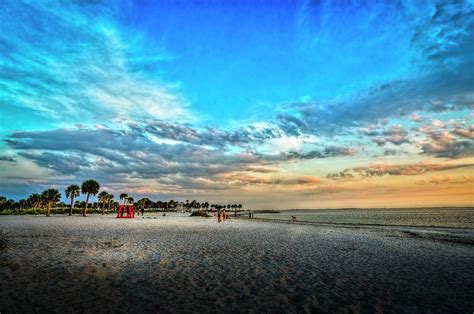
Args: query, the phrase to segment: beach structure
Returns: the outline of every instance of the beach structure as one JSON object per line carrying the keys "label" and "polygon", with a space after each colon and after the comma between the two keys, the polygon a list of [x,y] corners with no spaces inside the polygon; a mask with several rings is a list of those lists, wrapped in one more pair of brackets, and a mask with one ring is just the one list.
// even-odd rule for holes
{"label": "beach structure", "polygon": [[121,204],[118,209],[116,218],[134,218],[134,205],[132,204]]}

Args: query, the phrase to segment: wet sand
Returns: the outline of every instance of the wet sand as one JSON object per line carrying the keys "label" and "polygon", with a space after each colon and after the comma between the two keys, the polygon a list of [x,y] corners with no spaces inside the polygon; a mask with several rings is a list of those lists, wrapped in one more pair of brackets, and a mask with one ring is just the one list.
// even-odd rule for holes
{"label": "wet sand", "polygon": [[348,227],[266,222],[240,219],[232,219],[223,224],[217,224],[216,219],[196,218],[174,213],[164,217],[158,215],[134,220],[118,220],[111,216],[68,217],[16,216],[0,217],[0,229],[9,236],[8,247],[0,251],[0,313],[34,312],[232,312],[340,312],[344,313],[397,312],[473,313],[474,306],[474,229],[435,229],[403,227]]}

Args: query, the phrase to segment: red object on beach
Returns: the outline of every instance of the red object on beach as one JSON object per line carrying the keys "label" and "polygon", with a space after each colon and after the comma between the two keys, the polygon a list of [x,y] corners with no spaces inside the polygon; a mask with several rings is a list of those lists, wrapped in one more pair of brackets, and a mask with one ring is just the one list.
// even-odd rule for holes
{"label": "red object on beach", "polygon": [[128,204],[130,205],[119,205],[119,206],[117,213],[117,217],[115,218],[134,218],[134,205],[132,204]]}

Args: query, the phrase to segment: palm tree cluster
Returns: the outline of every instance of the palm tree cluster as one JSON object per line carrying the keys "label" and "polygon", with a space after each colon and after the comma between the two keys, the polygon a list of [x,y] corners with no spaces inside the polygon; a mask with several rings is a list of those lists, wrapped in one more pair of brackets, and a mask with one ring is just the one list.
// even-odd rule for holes
{"label": "palm tree cluster", "polygon": [[41,194],[44,201],[45,202],[47,203],[47,212],[46,216],[50,216],[51,207],[53,203],[55,204],[60,201],[61,195],[57,189],[47,189]]}
{"label": "palm tree cluster", "polygon": [[[118,208],[120,202],[114,201],[114,195],[104,190],[100,191],[100,184],[96,180],[90,179],[83,182],[80,186],[76,184],[69,185],[65,190],[65,195],[70,201],[68,215],[71,216],[75,208],[82,208],[82,215],[86,216],[89,205],[96,209],[100,208],[102,214],[107,213]],[[134,203],[134,198],[123,192],[119,197],[122,204],[133,204],[138,209],[178,210],[178,208],[188,211],[203,210],[208,211],[212,209],[218,210],[224,208],[236,210],[242,208],[242,204],[211,204],[208,202],[199,202],[195,200],[183,202],[178,202],[174,200],[164,201],[159,200],[155,202],[147,198],[142,198]],[[52,207],[56,207],[66,208],[66,203],[60,202],[61,194],[57,189],[47,189],[40,194],[35,193],[30,195],[27,199],[22,199],[17,201],[0,196],[0,211],[9,210],[25,209],[30,208],[35,210],[41,208],[46,210],[46,215],[50,216]],[[90,197],[98,195],[97,202],[90,203]],[[86,196],[85,201],[75,200],[82,194]]]}
{"label": "palm tree cluster", "polygon": [[107,214],[111,209],[112,203],[114,200],[114,195],[105,191],[101,191],[98,195],[98,200],[101,205],[102,203],[102,214],[104,214],[106,206],[107,206]]}
{"label": "palm tree cluster", "polygon": [[71,200],[69,215],[70,217],[72,214],[72,213],[74,205],[74,198],[80,196],[80,187],[77,185],[74,184],[69,186],[65,189],[65,192],[66,198],[70,198]]}
{"label": "palm tree cluster", "polygon": [[186,203],[183,203],[183,207],[187,209],[188,210],[195,210],[193,209],[200,210],[204,210],[208,211],[210,209],[209,208],[218,210],[223,208],[232,209],[235,211],[238,209],[242,209],[242,204],[229,204],[225,205],[219,204],[210,204],[207,202],[200,203],[195,200],[190,201],[186,199]]}
{"label": "palm tree cluster", "polygon": [[[61,194],[58,189],[50,188],[43,191],[41,194],[35,193],[29,196],[26,200],[22,199],[17,202],[11,199],[8,200],[4,197],[0,197],[0,211],[9,210],[7,209],[13,210],[17,209],[30,208],[37,209],[46,207],[47,211],[45,216],[50,216],[52,207],[57,205],[61,198]],[[80,188],[76,183],[69,186],[65,189],[66,198],[71,198],[69,215],[71,215],[75,204],[74,199],[79,196],[81,192],[86,195],[85,208],[84,206],[83,215],[86,216],[89,200],[91,195],[95,195],[99,192],[100,184],[96,181],[91,179],[83,182]],[[60,207],[65,207],[65,203],[60,203]]]}
{"label": "palm tree cluster", "polygon": [[36,210],[37,209],[51,208],[54,204],[60,207],[64,207],[67,205],[63,202],[59,202],[60,194],[58,198],[54,196],[52,190],[57,191],[56,189],[47,189],[40,194],[36,193],[32,194],[26,199],[21,199],[18,201],[11,199],[7,199],[6,197],[0,196],[0,213],[7,210],[16,211],[14,210],[32,209]]}
{"label": "palm tree cluster", "polygon": [[123,204],[134,204],[134,198],[125,193],[121,193],[123,194],[120,194],[120,200],[121,200]]}

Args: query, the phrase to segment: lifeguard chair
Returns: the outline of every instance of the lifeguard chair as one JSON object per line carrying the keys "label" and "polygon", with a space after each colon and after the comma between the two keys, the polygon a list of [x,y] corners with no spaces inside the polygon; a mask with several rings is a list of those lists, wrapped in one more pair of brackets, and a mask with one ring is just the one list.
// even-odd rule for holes
{"label": "lifeguard chair", "polygon": [[134,205],[132,204],[121,204],[123,205],[119,205],[116,218],[134,218]]}

